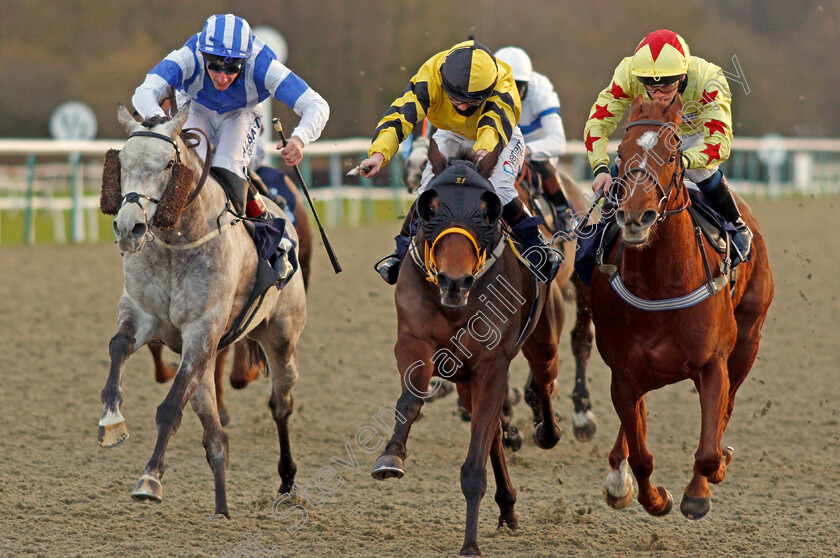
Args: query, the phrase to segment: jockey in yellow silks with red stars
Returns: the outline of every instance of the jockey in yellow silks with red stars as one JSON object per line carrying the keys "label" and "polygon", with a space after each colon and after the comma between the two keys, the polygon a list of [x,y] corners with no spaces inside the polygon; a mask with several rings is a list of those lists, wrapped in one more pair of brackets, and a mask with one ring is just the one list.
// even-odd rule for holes
{"label": "jockey in yellow silks with red stars", "polygon": [[696,56],[691,56],[688,45],[680,35],[668,30],[659,30],[646,35],[636,48],[634,55],[623,59],[616,69],[611,82],[599,95],[591,110],[584,131],[584,141],[595,177],[592,189],[598,192],[612,181],[607,150],[607,141],[633,100],[641,94],[644,98],[671,103],[679,94],[683,105],[679,129],[686,168],[686,178],[694,182],[705,195],[713,209],[735,226],[740,245],[746,247],[744,258],[749,252],[752,234],[742,219],[730,191],[726,178],[718,168],[719,164],[729,158],[732,136],[731,113],[731,92],[720,67]]}

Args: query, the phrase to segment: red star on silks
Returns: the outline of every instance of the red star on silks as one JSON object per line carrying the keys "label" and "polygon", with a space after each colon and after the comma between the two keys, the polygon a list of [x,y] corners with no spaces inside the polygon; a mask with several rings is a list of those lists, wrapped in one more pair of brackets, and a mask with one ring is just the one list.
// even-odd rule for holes
{"label": "red star on silks", "polygon": [[617,83],[613,82],[610,92],[614,98],[618,99],[625,98],[631,98],[624,91]]}
{"label": "red star on silks", "polygon": [[682,46],[677,38],[676,34],[668,32],[658,31],[648,34],[645,38],[639,45],[636,50],[637,53],[640,50],[646,45],[648,45],[650,49],[653,61],[656,61],[659,55],[666,44],[669,44],[675,48],[685,56]]}
{"label": "red star on silks", "polygon": [[714,119],[710,119],[710,120],[703,124],[709,129],[709,136],[713,135],[717,132],[725,133],[726,124],[722,122]]}
{"label": "red star on silks", "polygon": [[714,101],[719,92],[718,90],[715,90],[710,93],[705,90],[702,93],[700,102],[704,105]]}
{"label": "red star on silks", "polygon": [[598,140],[603,139],[600,137],[592,137],[591,135],[591,131],[588,131],[587,134],[586,141],[585,139],[585,144],[587,151],[592,152],[593,150],[593,144]]}
{"label": "red star on silks", "polygon": [[709,163],[716,159],[721,161],[720,152],[719,154],[720,147],[720,143],[714,145],[710,144],[705,144],[707,148],[701,151],[701,153],[707,154]]}
{"label": "red star on silks", "polygon": [[602,120],[607,117],[611,117],[615,116],[607,109],[607,104],[601,105],[596,104],[595,106],[596,110],[589,119],[597,119]]}

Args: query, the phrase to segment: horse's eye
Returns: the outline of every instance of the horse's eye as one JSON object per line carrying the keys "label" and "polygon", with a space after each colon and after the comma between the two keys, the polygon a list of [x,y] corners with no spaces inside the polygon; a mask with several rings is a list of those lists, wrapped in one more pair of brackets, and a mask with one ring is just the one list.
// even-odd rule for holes
{"label": "horse's eye", "polygon": [[172,168],[174,165],[174,160],[170,160],[164,170],[168,170]]}
{"label": "horse's eye", "polygon": [[674,163],[676,159],[675,155],[673,154],[670,156],[669,163]]}

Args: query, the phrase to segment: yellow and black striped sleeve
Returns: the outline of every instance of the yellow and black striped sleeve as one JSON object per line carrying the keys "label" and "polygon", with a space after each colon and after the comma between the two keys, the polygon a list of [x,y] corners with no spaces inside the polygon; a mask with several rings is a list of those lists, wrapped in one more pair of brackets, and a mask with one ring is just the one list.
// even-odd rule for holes
{"label": "yellow and black striped sleeve", "polygon": [[504,148],[509,142],[513,132],[513,128],[517,125],[521,110],[521,105],[518,101],[518,94],[505,90],[509,88],[505,82],[500,82],[483,106],[481,116],[478,121],[476,134],[477,138],[474,147],[475,151],[482,149],[492,152],[500,142]]}
{"label": "yellow and black striped sleeve", "polygon": [[400,144],[411,132],[416,124],[425,118],[430,106],[428,75],[425,64],[418,74],[414,76],[400,97],[396,99],[386,111],[375,130],[368,156],[379,151],[383,156],[386,164],[398,149]]}

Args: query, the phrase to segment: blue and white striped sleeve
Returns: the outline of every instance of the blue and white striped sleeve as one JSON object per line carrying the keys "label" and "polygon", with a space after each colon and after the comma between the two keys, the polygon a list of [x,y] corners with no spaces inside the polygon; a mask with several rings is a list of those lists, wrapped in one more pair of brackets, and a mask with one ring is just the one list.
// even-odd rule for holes
{"label": "blue and white striped sleeve", "polygon": [[186,80],[190,78],[196,71],[196,63],[194,50],[190,44],[195,41],[195,36],[180,49],[172,52],[148,73],[143,83],[136,89],[132,99],[132,104],[143,119],[153,116],[166,116],[159,105],[160,99],[165,95],[167,86],[172,86],[176,90],[180,88]]}
{"label": "blue and white striped sleeve", "polygon": [[291,135],[299,137],[305,146],[319,137],[329,118],[329,106],[325,100],[287,67],[275,59],[271,59],[267,64],[260,64],[261,60],[257,60],[255,71],[255,79],[259,79],[260,74],[264,72],[263,84],[270,95],[290,107],[301,119]]}

